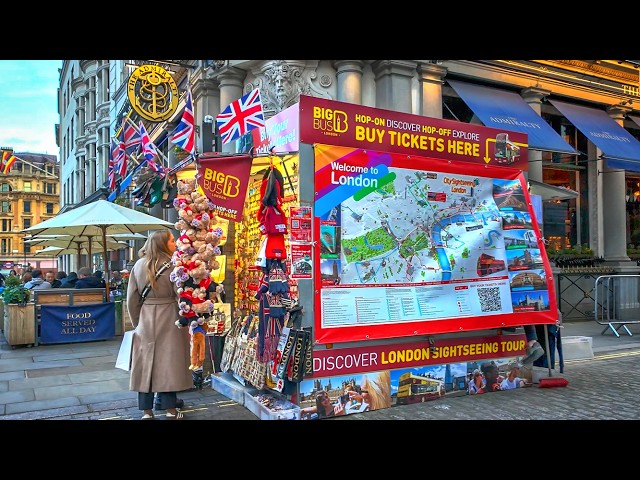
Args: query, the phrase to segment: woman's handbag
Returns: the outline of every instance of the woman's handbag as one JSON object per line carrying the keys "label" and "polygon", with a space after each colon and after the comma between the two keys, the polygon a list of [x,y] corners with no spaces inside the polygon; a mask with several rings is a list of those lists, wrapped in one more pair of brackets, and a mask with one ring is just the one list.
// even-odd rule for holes
{"label": "woman's handbag", "polygon": [[130,371],[131,365],[131,359],[133,344],[133,337],[135,330],[128,330],[130,331],[125,331],[123,337],[118,354],[115,365],[115,367],[126,371]]}

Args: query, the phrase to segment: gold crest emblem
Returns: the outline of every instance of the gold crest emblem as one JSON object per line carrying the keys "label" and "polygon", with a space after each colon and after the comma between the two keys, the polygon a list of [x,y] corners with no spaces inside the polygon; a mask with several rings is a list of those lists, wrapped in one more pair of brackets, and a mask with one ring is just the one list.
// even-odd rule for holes
{"label": "gold crest emblem", "polygon": [[141,65],[131,74],[127,83],[127,93],[129,101],[135,111],[146,120],[157,123],[169,119],[177,109],[179,97],[178,88],[174,79],[164,68],[154,65]]}

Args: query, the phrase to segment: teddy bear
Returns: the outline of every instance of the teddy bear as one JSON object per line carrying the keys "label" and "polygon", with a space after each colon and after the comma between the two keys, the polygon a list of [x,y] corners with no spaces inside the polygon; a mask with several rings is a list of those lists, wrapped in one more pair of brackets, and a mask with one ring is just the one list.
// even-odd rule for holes
{"label": "teddy bear", "polygon": [[214,259],[215,255],[214,247],[211,244],[203,242],[201,246],[198,248],[197,253],[203,261],[208,262],[213,259]]}
{"label": "teddy bear", "polygon": [[190,237],[184,233],[176,240],[176,246],[179,250],[184,252],[186,250],[191,246],[192,241]]}
{"label": "teddy bear", "polygon": [[[222,234],[222,230],[218,228],[216,229],[207,231],[204,238],[204,241],[211,244],[211,245],[215,247],[220,244]],[[220,230],[218,234],[217,230]]]}
{"label": "teddy bear", "polygon": [[179,318],[175,323],[179,328],[188,326],[191,320],[196,317],[196,313],[191,309],[191,304],[183,300],[178,303],[179,309]]}
{"label": "teddy bear", "polygon": [[177,188],[178,194],[183,195],[187,195],[196,190],[197,186],[197,181],[195,177],[191,178],[182,179],[177,182]]}
{"label": "teddy bear", "polygon": [[185,197],[183,196],[178,196],[173,199],[172,204],[175,209],[179,211],[189,205],[189,203]]}
{"label": "teddy bear", "polygon": [[220,265],[219,261],[214,258],[209,261],[209,266],[210,270],[218,270],[220,267]]}
{"label": "teddy bear", "polygon": [[195,239],[200,241],[203,242],[207,242],[207,239],[208,229],[200,229],[196,232]]}
{"label": "teddy bear", "polygon": [[189,329],[190,335],[190,358],[191,362],[189,369],[193,371],[202,370],[205,357],[205,340],[206,332],[202,325],[201,320],[195,320],[190,323]]}
{"label": "teddy bear", "polygon": [[194,228],[188,228],[182,233],[190,240],[190,244],[191,243],[197,239],[197,235],[196,237],[198,231]]}
{"label": "teddy bear", "polygon": [[174,283],[179,287],[185,283],[190,277],[188,272],[185,266],[181,265],[182,266],[175,267],[173,271],[170,274],[170,281]]}
{"label": "teddy bear", "polygon": [[191,278],[197,283],[202,279],[209,276],[209,272],[206,267],[205,263],[200,260],[196,261],[189,265],[188,273]]}
{"label": "teddy bear", "polygon": [[192,297],[197,298],[203,301],[207,298],[207,292],[205,288],[200,288],[202,287],[198,286],[193,289],[192,293]]}
{"label": "teddy bear", "polygon": [[193,242],[192,241],[192,246],[194,249],[194,253],[199,252],[201,251],[203,247],[207,245],[203,240],[197,239]]}
{"label": "teddy bear", "polygon": [[214,309],[214,305],[212,300],[208,299],[197,303],[194,301],[192,308],[193,312],[197,315],[206,316],[210,316]]}

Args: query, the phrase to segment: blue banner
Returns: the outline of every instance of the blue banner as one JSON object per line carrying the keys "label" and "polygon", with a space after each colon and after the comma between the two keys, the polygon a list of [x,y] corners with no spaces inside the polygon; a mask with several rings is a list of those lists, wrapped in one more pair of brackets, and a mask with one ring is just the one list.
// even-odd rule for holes
{"label": "blue banner", "polygon": [[606,160],[606,164],[610,168],[640,172],[640,142],[606,113],[604,110],[566,103],[555,100],[549,100],[551,104],[559,110],[585,137],[599,148]]}
{"label": "blue banner", "polygon": [[40,310],[40,338],[39,343],[45,344],[54,343],[70,343],[112,339],[115,335],[115,302],[97,304],[65,305],[41,305]]}
{"label": "blue banner", "polygon": [[485,126],[528,134],[528,149],[564,153],[576,155],[576,150],[569,144],[517,93],[501,89],[454,81],[447,79],[448,83],[479,118]]}

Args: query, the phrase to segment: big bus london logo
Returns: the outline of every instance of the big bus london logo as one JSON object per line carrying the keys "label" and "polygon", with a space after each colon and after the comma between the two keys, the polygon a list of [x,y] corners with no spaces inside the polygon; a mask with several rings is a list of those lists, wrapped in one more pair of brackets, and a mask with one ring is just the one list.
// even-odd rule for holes
{"label": "big bus london logo", "polygon": [[178,107],[179,94],[177,84],[169,72],[158,65],[140,65],[130,76],[127,83],[127,95],[132,108],[141,116],[147,120],[156,123],[170,119]]}
{"label": "big bus london logo", "polygon": [[348,117],[345,111],[315,106],[313,108],[313,128],[322,132],[323,135],[334,136],[344,133],[348,130]]}

